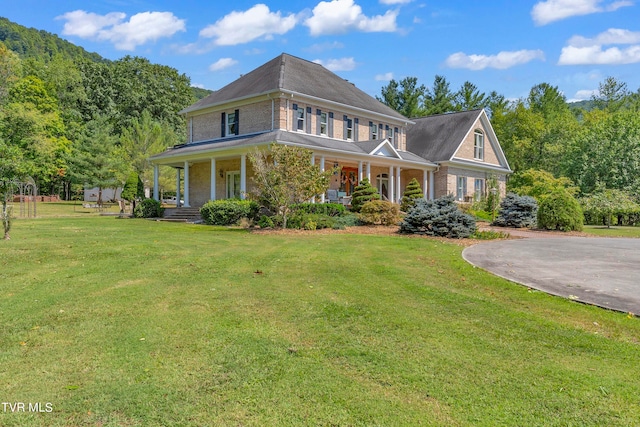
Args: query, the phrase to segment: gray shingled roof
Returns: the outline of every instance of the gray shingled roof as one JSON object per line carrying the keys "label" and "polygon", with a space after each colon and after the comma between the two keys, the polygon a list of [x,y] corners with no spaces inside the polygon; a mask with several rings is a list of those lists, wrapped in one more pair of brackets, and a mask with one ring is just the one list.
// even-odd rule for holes
{"label": "gray shingled roof", "polygon": [[[255,146],[266,144],[273,142],[288,143],[305,146],[311,148],[321,148],[348,153],[359,154],[370,154],[360,144],[307,134],[295,132],[289,132],[281,130],[276,130],[247,137],[231,138],[183,145],[152,156],[150,160],[159,160],[176,156],[210,152],[237,147]],[[431,165],[431,163],[424,159],[411,153],[399,151],[402,159],[416,163],[422,163],[426,165]],[[377,140],[377,145],[381,142]]]}
{"label": "gray shingled roof", "polygon": [[423,158],[438,162],[450,160],[453,156],[466,135],[480,115],[483,110],[473,110],[463,112],[444,114],[415,119],[411,119],[416,123],[409,126],[407,130],[407,151],[414,153]]}
{"label": "gray shingled roof", "polygon": [[338,76],[321,65],[284,53],[277,57],[248,73],[222,88],[181,111],[182,114],[226,103],[230,101],[255,95],[281,91],[298,93],[342,104],[408,121],[408,119],[364,92],[351,83]]}

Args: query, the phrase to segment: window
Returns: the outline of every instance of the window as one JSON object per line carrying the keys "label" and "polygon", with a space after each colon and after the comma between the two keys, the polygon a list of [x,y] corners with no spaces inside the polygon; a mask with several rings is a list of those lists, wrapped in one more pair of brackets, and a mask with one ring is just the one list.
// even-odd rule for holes
{"label": "window", "polygon": [[484,179],[480,179],[476,178],[474,182],[474,200],[477,201],[481,201],[485,194],[485,186]]}
{"label": "window", "polygon": [[477,129],[474,133],[474,159],[479,160],[484,160],[484,135],[482,131],[478,130]]}
{"label": "window", "polygon": [[296,115],[297,119],[297,130],[300,131],[304,131],[305,129],[304,124],[305,126],[305,112],[304,108],[298,107],[296,111],[297,111]]}
{"label": "window", "polygon": [[226,180],[227,198],[230,199],[238,199],[241,197],[240,190],[240,171],[229,171],[226,176]]}
{"label": "window", "polygon": [[457,193],[456,200],[460,201],[464,201],[467,191],[467,177],[462,176],[458,176],[457,179]]}
{"label": "window", "polygon": [[376,124],[371,124],[371,139],[374,140],[378,139],[378,125]]}
{"label": "window", "polygon": [[327,134],[328,125],[327,124],[328,116],[326,112],[322,112],[320,115],[320,134],[326,136]]}
{"label": "window", "polygon": [[394,142],[394,133],[392,128],[388,127],[386,129],[387,134],[387,138],[390,143],[395,147]]}
{"label": "window", "polygon": [[378,192],[381,196],[382,200],[388,200],[388,196],[389,180],[388,174],[381,174],[376,176],[376,185]]}
{"label": "window", "polygon": [[226,124],[227,128],[226,135],[237,135],[237,127],[236,114],[235,112],[233,113],[229,113],[227,116],[227,122]]}
{"label": "window", "polygon": [[346,120],[346,139],[351,140],[353,139],[353,120],[348,118]]}

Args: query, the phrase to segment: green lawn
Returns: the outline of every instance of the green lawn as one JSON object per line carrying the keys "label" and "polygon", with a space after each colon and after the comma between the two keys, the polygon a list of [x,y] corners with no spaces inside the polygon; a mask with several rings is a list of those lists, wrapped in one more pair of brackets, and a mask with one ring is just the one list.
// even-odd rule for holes
{"label": "green lawn", "polygon": [[609,237],[621,237],[640,238],[640,227],[622,226],[613,226],[609,228],[604,226],[600,226],[586,225],[583,230],[584,232],[598,236]]}
{"label": "green lawn", "polygon": [[212,425],[277,426],[323,425],[446,426],[484,425],[559,426],[637,425],[639,419],[640,327],[639,319],[535,292],[490,275],[465,263],[460,256],[462,247],[429,239],[394,236],[333,234],[267,235],[203,226],[86,215],[15,221],[11,241],[0,241],[0,375],[2,402],[51,403],[52,413],[0,412],[0,426],[195,426]]}

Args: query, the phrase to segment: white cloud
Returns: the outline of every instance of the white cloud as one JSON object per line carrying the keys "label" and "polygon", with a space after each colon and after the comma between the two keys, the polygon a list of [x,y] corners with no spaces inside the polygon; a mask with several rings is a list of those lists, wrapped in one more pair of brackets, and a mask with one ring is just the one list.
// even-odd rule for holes
{"label": "white cloud", "polygon": [[585,100],[588,100],[595,96],[599,96],[599,91],[600,90],[597,89],[593,90],[578,90],[575,95],[573,99],[569,100],[569,102],[573,102]]}
{"label": "white cloud", "polygon": [[383,74],[379,74],[375,76],[375,81],[389,81],[393,79],[394,77],[393,73],[391,72],[390,72]]}
{"label": "white cloud", "polygon": [[[562,48],[560,57],[558,61],[558,65],[570,65],[607,64],[614,65],[640,63],[640,32],[634,32],[622,29],[610,29],[597,35],[593,38],[588,38],[581,36],[574,36],[568,41],[568,45]],[[606,45],[632,45],[628,47],[624,48],[616,46],[605,48]]]}
{"label": "white cloud", "polygon": [[536,25],[544,25],[574,16],[578,16],[596,13],[614,11],[622,7],[631,6],[634,4],[632,0],[624,0],[608,2],[602,6],[603,0],[548,0],[541,1],[534,5],[531,11],[531,15]]}
{"label": "white cloud", "polygon": [[281,12],[271,12],[266,4],[258,4],[245,11],[234,11],[220,19],[214,24],[208,26],[200,31],[200,36],[207,38],[214,38],[217,45],[226,46],[247,43],[260,38],[271,39],[275,34],[282,35],[293,29],[297,23],[298,19],[293,13],[283,18]]}
{"label": "white cloud", "polygon": [[205,88],[204,84],[197,83],[193,83],[192,82],[191,87],[203,89]]}
{"label": "white cloud", "polygon": [[209,70],[212,71],[219,71],[230,67],[237,64],[239,62],[238,61],[231,58],[222,58],[217,61],[209,66]]}
{"label": "white cloud", "polygon": [[307,51],[311,52],[318,53],[330,50],[339,49],[345,48],[344,44],[336,41],[332,41],[334,42],[328,42],[317,44],[315,44],[306,49]]}
{"label": "white cloud", "polygon": [[349,57],[345,58],[335,59],[330,59],[325,61],[318,59],[311,62],[319,64],[331,71],[350,71],[356,68],[356,63],[353,57]]}
{"label": "white cloud", "polygon": [[568,45],[576,47],[584,47],[598,45],[623,44],[640,44],[640,32],[634,32],[627,30],[613,28],[599,34],[593,38],[587,38],[580,36],[574,36],[568,41]]}
{"label": "white cloud", "polygon": [[311,35],[315,36],[331,34],[339,34],[346,33],[351,30],[355,30],[365,32],[394,32],[397,30],[396,21],[399,11],[387,11],[384,15],[380,15],[369,17],[363,14],[362,9],[359,5],[355,4],[353,0],[333,0],[329,1],[321,1],[315,6],[312,12],[312,16],[303,22],[310,30]]}
{"label": "white cloud", "polygon": [[536,59],[544,61],[545,59],[544,53],[540,50],[520,50],[511,52],[507,51],[500,52],[496,55],[468,55],[462,52],[459,52],[451,55],[446,59],[445,64],[451,68],[464,68],[472,70],[481,70],[486,68],[505,69],[518,65],[524,64]]}
{"label": "white cloud", "polygon": [[604,50],[599,44],[593,46],[581,47],[567,46],[562,49],[558,65],[568,65],[607,64],[614,65],[640,63],[640,45],[632,46],[625,49],[621,49],[617,47],[612,47]]}
{"label": "white cloud", "polygon": [[180,31],[185,31],[185,21],[176,17],[170,12],[144,12],[133,15],[128,21],[124,21],[127,15],[119,12],[113,12],[106,15],[99,15],[81,10],[76,10],[57,17],[66,21],[63,28],[63,34],[77,36],[82,38],[112,42],[118,50],[135,50],[136,47],[161,38],[170,37]]}

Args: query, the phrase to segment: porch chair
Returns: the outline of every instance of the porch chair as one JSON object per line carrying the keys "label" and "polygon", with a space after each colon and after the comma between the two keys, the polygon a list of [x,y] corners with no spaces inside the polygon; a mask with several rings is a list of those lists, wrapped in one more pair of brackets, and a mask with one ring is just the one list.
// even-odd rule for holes
{"label": "porch chair", "polygon": [[328,189],[327,192],[327,197],[326,199],[327,203],[339,203],[338,190]]}

